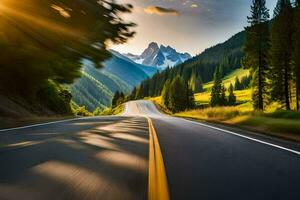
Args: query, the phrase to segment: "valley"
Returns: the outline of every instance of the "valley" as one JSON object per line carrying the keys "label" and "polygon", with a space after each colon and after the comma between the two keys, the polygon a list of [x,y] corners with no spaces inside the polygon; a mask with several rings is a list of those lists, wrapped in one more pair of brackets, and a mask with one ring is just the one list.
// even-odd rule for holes
{"label": "valley", "polygon": [[152,42],[144,51],[141,56],[135,56],[131,54],[122,54],[114,50],[110,50],[112,54],[112,58],[103,63],[104,69],[95,69],[94,64],[87,60],[83,60],[82,77],[74,82],[71,86],[72,99],[77,106],[84,106],[89,112],[93,112],[97,108],[104,109],[111,106],[111,101],[115,92],[122,92],[126,95],[130,94],[134,87],[138,87],[140,83],[149,78],[159,71],[162,71],[168,67],[173,67],[191,58],[190,54],[184,53],[179,53],[174,49],[169,46],[167,47],[162,45],[159,47],[157,43]]}
{"label": "valley", "polygon": [[221,0],[9,0],[0,0],[0,200],[170,200],[292,200],[300,199],[300,34],[300,0]]}

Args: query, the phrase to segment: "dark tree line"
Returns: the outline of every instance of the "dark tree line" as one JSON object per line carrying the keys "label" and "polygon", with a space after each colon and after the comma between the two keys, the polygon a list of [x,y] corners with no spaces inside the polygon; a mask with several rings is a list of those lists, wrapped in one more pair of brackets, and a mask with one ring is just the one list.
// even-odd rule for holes
{"label": "dark tree line", "polygon": [[110,57],[110,53],[106,49],[106,41],[111,41],[117,43],[125,42],[127,38],[132,37],[134,33],[128,29],[134,24],[125,22],[120,18],[120,14],[131,11],[132,6],[128,5],[120,5],[111,0],[106,1],[102,0],[91,0],[87,1],[77,0],[70,1],[66,0],[55,1],[49,0],[12,0],[1,2],[0,35],[0,93],[9,96],[17,96],[34,101],[38,100],[47,106],[53,108],[57,111],[62,110],[56,105],[57,101],[65,101],[65,105],[68,106],[70,102],[70,94],[65,94],[69,91],[62,88],[60,84],[69,84],[81,76],[81,62],[83,58],[89,59],[96,63],[96,67],[101,67],[101,62]]}
{"label": "dark tree line", "polygon": [[294,74],[295,72],[296,91],[296,98],[297,110],[299,110],[299,104],[300,86],[300,0],[297,0],[296,3],[296,7],[294,13],[294,21],[293,19],[294,25],[294,35],[293,33],[294,50],[292,55]]}
{"label": "dark tree line", "polygon": [[236,97],[234,94],[234,89],[232,84],[230,84],[228,98],[226,95],[226,89],[223,84],[222,82],[222,78],[220,68],[217,68],[215,73],[214,76],[214,82],[211,93],[210,106],[214,107],[217,106],[232,106],[236,104]]}
{"label": "dark tree line", "polygon": [[286,110],[291,110],[292,101],[295,101],[297,106],[297,111],[299,108],[299,61],[299,15],[299,0],[297,0],[296,5],[293,7],[290,0],[278,0],[274,13],[274,17],[272,21],[271,31],[268,24],[269,12],[265,6],[265,0],[253,0],[253,4],[251,8],[251,15],[248,19],[250,26],[246,28],[247,38],[245,47],[246,57],[244,61],[246,67],[251,69],[253,78],[252,85],[254,89],[253,96],[254,107],[263,110],[266,105],[273,101],[279,102],[284,106]]}
{"label": "dark tree line", "polygon": [[241,78],[241,79],[237,77],[235,79],[234,90],[242,90],[247,89],[251,87],[251,76],[245,76]]}
{"label": "dark tree line", "polygon": [[112,108],[116,107],[116,106],[120,105],[126,101],[126,98],[123,92],[116,91],[113,97],[112,102]]}
{"label": "dark tree line", "polygon": [[250,68],[253,78],[252,86],[253,88],[253,103],[254,107],[263,110],[264,106],[264,96],[266,83],[266,79],[268,67],[267,63],[268,61],[269,39],[269,11],[266,7],[266,3],[265,0],[253,0],[251,8],[251,15],[248,19],[249,27],[245,27],[247,38],[244,49],[246,53],[245,57],[244,62],[246,68]]}
{"label": "dark tree line", "polygon": [[173,81],[167,80],[164,86],[162,93],[162,99],[163,103],[167,108],[173,112],[178,112],[193,108],[194,106],[194,94],[188,84],[188,83],[184,81],[181,77],[177,76]]}

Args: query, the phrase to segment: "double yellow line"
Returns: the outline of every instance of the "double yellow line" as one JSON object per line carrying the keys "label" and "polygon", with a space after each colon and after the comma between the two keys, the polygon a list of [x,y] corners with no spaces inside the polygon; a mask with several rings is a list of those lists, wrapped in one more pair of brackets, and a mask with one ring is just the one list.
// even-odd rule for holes
{"label": "double yellow line", "polygon": [[169,200],[170,198],[169,190],[165,168],[162,155],[161,150],[156,132],[154,128],[152,120],[148,117],[145,117],[148,119],[149,129],[149,168],[148,189],[148,200]]}

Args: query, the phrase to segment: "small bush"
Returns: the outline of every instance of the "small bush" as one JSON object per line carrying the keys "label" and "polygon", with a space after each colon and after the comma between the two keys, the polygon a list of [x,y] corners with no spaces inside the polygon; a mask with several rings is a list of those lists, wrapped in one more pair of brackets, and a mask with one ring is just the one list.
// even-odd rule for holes
{"label": "small bush", "polygon": [[123,105],[119,105],[116,107],[112,108],[108,108],[104,110],[101,114],[102,115],[116,115],[122,113],[124,109],[124,106]]}
{"label": "small bush", "polygon": [[93,114],[88,111],[85,106],[80,106],[82,107],[79,107],[73,110],[74,114],[77,116],[93,116]]}

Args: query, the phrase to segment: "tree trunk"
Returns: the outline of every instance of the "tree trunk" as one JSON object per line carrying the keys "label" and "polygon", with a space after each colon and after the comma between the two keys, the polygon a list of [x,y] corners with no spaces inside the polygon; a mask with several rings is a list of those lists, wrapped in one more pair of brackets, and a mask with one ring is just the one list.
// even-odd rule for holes
{"label": "tree trunk", "polygon": [[262,76],[262,71],[261,66],[262,68],[262,63],[261,48],[259,51],[259,59],[258,74],[258,106],[259,110],[264,110],[263,99],[263,85],[262,81],[263,83]]}
{"label": "tree trunk", "polygon": [[300,108],[298,107],[300,107],[299,102],[299,90],[300,84],[298,78],[296,78],[296,108],[298,112]]}
{"label": "tree trunk", "polygon": [[285,86],[285,92],[284,90],[285,94],[285,98],[286,110],[290,110],[290,106],[289,91],[289,81],[288,77],[289,78],[288,74],[288,70],[287,67],[284,71],[284,80],[285,78],[284,82]]}

